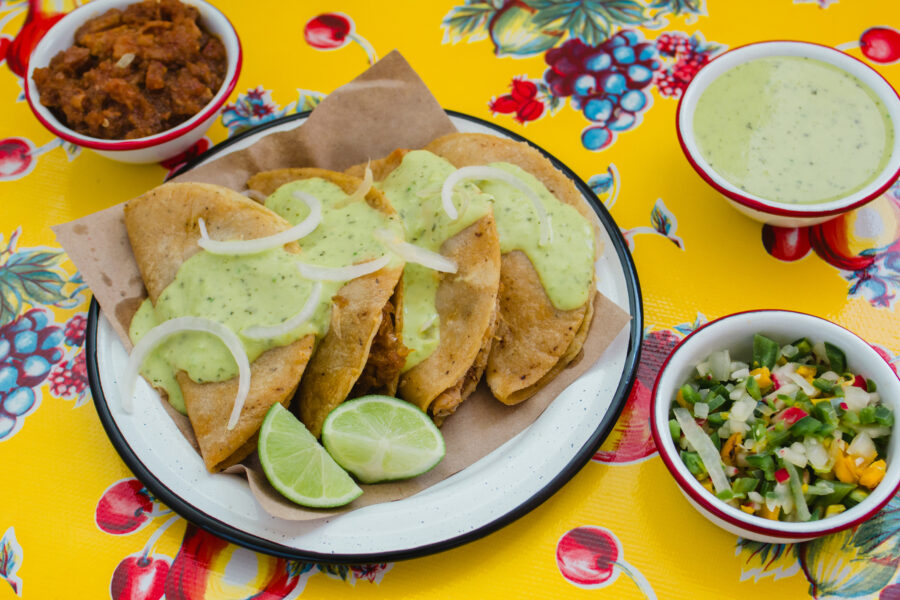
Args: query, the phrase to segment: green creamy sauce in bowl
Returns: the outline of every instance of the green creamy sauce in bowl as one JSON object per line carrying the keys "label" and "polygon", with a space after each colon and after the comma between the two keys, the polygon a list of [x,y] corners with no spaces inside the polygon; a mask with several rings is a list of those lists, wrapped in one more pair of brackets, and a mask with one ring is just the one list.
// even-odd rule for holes
{"label": "green creamy sauce in bowl", "polygon": [[755,58],[730,69],[711,82],[699,97],[693,116],[693,132],[701,154],[712,169],[735,187],[769,201],[792,204],[826,203],[853,194],[869,185],[887,165],[894,143],[894,129],[886,106],[874,91],[848,72],[820,60],[791,56]]}
{"label": "green creamy sauce in bowl", "polygon": [[[451,220],[445,213],[441,199],[441,187],[445,179],[457,170],[450,162],[427,151],[419,150],[407,153],[399,166],[377,185],[399,213],[406,233],[405,241],[438,253],[442,243],[491,212],[490,199],[472,183],[463,182],[454,188],[453,200],[460,213],[459,219]],[[440,324],[435,301],[440,274],[421,265],[407,264],[402,275],[403,295],[403,320],[402,337],[404,345],[410,349],[403,370],[408,370],[423,361],[435,351],[440,342]]]}
{"label": "green creamy sauce in bowl", "polygon": [[[202,250],[181,264],[174,280],[159,296],[155,306],[147,299],[142,304],[131,322],[129,336],[135,344],[151,329],[164,321],[181,316],[200,316],[222,323],[238,334],[251,362],[266,350],[289,344],[310,333],[319,338],[328,331],[331,315],[331,300],[345,282],[323,282],[321,298],[312,318],[288,334],[265,340],[252,340],[239,335],[244,328],[257,325],[276,325],[296,315],[308,299],[315,283],[300,276],[297,261],[328,267],[341,267],[377,258],[385,254],[385,249],[371,237],[374,229],[388,229],[402,235],[402,226],[398,217],[385,215],[362,201],[346,204],[348,195],[336,185],[318,178],[287,183],[266,200],[267,206],[295,225],[310,212],[305,203],[295,198],[291,192],[298,190],[314,195],[322,202],[323,220],[316,230],[299,241],[301,254],[293,254],[279,248],[254,254],[237,256],[217,255]],[[224,381],[237,376],[238,369],[229,351],[217,337],[200,332],[186,332],[173,335],[154,349],[142,365],[141,372],[153,385],[165,390],[173,407],[185,413],[184,399],[175,378],[175,371],[184,370],[196,383]],[[399,265],[401,260],[395,257],[390,265]]]}

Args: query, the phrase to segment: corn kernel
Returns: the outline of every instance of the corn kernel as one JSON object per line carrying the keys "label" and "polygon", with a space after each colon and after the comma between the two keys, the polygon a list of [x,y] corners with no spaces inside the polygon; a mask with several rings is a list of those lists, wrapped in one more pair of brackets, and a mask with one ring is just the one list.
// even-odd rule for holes
{"label": "corn kernel", "polygon": [[857,483],[859,477],[853,458],[842,455],[836,459],[834,467],[834,472],[836,476],[841,482],[848,483]]}
{"label": "corn kernel", "polygon": [[686,409],[691,410],[691,408],[683,396],[682,391],[679,389],[676,395],[676,402],[682,407]]}
{"label": "corn kernel", "polygon": [[881,481],[885,474],[886,468],[886,464],[884,460],[878,460],[863,470],[859,477],[859,483],[864,486],[870,489],[874,489]]}
{"label": "corn kernel", "polygon": [[713,489],[712,483],[710,479],[707,478],[707,479],[701,482],[701,485],[711,493],[715,493]]}
{"label": "corn kernel", "polygon": [[836,515],[846,510],[845,506],[841,504],[837,504],[833,505],[829,505],[826,509],[825,514],[826,517]]}
{"label": "corn kernel", "polygon": [[741,504],[740,509],[746,513],[750,514],[754,514],[755,510],[752,505],[742,505]]}
{"label": "corn kernel", "polygon": [[772,383],[768,367],[762,367],[750,371],[750,375],[754,377],[761,390],[764,390],[770,387]]}
{"label": "corn kernel", "polygon": [[808,492],[808,489],[809,487],[807,483],[804,483],[801,485],[801,489],[804,494]]}
{"label": "corn kernel", "polygon": [[735,446],[742,444],[742,435],[739,433],[733,433],[726,441],[723,445],[720,453],[722,460],[726,465],[733,466],[735,457],[734,458]]}
{"label": "corn kernel", "polygon": [[771,512],[765,504],[763,504],[760,509],[759,516],[767,519],[774,520],[778,520],[779,515],[781,506],[776,506]]}
{"label": "corn kernel", "polygon": [[816,372],[815,367],[807,365],[801,365],[796,368],[796,373],[811,382]]}

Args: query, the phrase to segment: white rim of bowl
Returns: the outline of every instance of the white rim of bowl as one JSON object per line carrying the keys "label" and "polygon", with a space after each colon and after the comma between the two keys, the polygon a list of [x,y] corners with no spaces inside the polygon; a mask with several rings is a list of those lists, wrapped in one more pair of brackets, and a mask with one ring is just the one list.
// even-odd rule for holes
{"label": "white rim of bowl", "polygon": [[[690,164],[705,181],[723,195],[753,210],[774,215],[793,217],[811,217],[834,216],[859,207],[883,194],[900,176],[900,96],[881,74],[857,58],[831,47],[811,42],[788,40],[777,40],[752,43],[729,50],[716,57],[697,72],[680,99],[676,115],[676,129],[680,145]],[[853,194],[827,203],[809,204],[794,204],[775,202],[744,191],[726,180],[713,169],[699,151],[693,136],[693,112],[688,110],[696,107],[696,101],[709,85],[723,73],[748,60],[769,56],[802,56],[820,60],[841,69],[857,78],[866,85],[885,103],[894,127],[894,144],[888,163],[883,170],[869,185]]]}
{"label": "white rim of bowl", "polygon": [[[688,345],[708,336],[712,326],[731,319],[753,319],[761,322],[766,313],[789,313],[794,317],[807,320],[811,327],[824,326],[845,339],[854,340],[866,347],[867,352],[876,352],[866,341],[851,331],[826,319],[797,311],[773,309],[758,309],[734,313],[721,317],[702,326],[688,335],[674,348],[661,367],[652,392],[651,429],[660,457],[680,488],[694,501],[705,510],[723,521],[747,531],[768,536],[796,539],[806,539],[836,532],[856,525],[866,520],[882,509],[900,489],[900,456],[892,456],[883,482],[892,482],[885,485],[879,485],[864,501],[837,515],[815,521],[801,522],[775,521],[748,514],[717,499],[700,485],[681,460],[668,429],[668,414],[672,399],[659,397],[660,385],[673,358]],[[893,382],[893,387],[900,388],[900,378],[893,371],[879,356],[878,378],[879,388],[887,384],[886,379]]]}
{"label": "white rim of bowl", "polygon": [[[69,12],[46,32],[32,52],[29,62],[24,87],[26,100],[35,116],[48,130],[65,140],[81,146],[97,150],[136,150],[159,145],[177,138],[194,129],[216,113],[226,101],[235,87],[242,68],[242,45],[233,24],[218,8],[203,0],[181,0],[186,4],[197,7],[201,13],[201,20],[215,20],[221,29],[232,39],[235,47],[234,57],[229,51],[225,81],[211,101],[198,113],[174,128],[146,137],[124,140],[106,140],[83,135],[63,125],[39,100],[39,94],[33,80],[33,72],[37,65],[31,57],[40,56],[50,42],[54,33],[58,34],[64,28],[74,30],[89,19],[111,8],[135,3],[139,0],[124,3],[120,0],[95,0]],[[223,44],[228,45],[228,40],[222,39]],[[47,65],[52,57],[48,56]]]}

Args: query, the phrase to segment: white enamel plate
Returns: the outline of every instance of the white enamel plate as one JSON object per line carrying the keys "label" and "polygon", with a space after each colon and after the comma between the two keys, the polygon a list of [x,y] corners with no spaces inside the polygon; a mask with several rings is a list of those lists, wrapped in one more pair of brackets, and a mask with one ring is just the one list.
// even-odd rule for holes
{"label": "white enamel plate", "polygon": [[[125,463],[158,499],[192,522],[232,542],[261,552],[310,561],[358,564],[412,558],[448,549],[488,534],[532,510],[566,483],[591,457],[613,426],[626,400],[636,373],[642,329],[641,295],[634,265],[618,227],[587,185],[551,155],[542,150],[553,163],[573,180],[600,218],[605,251],[597,266],[599,290],[633,317],[629,325],[588,372],[566,389],[530,427],[473,465],[438,484],[404,500],[369,506],[326,519],[302,522],[284,521],[262,511],[242,478],[208,474],[201,459],[172,424],[150,386],[141,380],[136,394],[145,396],[130,416],[121,412],[116,377],[124,371],[128,354],[94,300],[90,309],[87,342],[87,366],[92,393],[103,426]],[[269,134],[299,126],[306,117],[304,113],[276,120],[234,137],[208,151],[189,167],[247,146]],[[486,133],[524,141],[519,135],[477,118],[447,111],[459,131]]]}

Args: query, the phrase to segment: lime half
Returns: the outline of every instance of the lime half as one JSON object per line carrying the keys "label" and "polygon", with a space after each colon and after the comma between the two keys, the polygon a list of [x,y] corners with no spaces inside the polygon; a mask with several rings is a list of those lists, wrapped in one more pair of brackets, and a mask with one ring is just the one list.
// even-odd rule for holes
{"label": "lime half", "polygon": [[342,403],[329,414],[323,424],[322,439],[325,447],[334,460],[364,483],[410,478],[428,471],[442,459],[445,453],[445,445],[441,433],[428,416],[413,404],[388,396],[371,395]]}
{"label": "lime half", "polygon": [[261,427],[258,445],[259,458],[267,479],[277,491],[295,503],[309,507],[334,507],[348,504],[362,494],[362,490],[352,479],[329,455],[302,423],[280,404],[276,403],[268,410]]}

